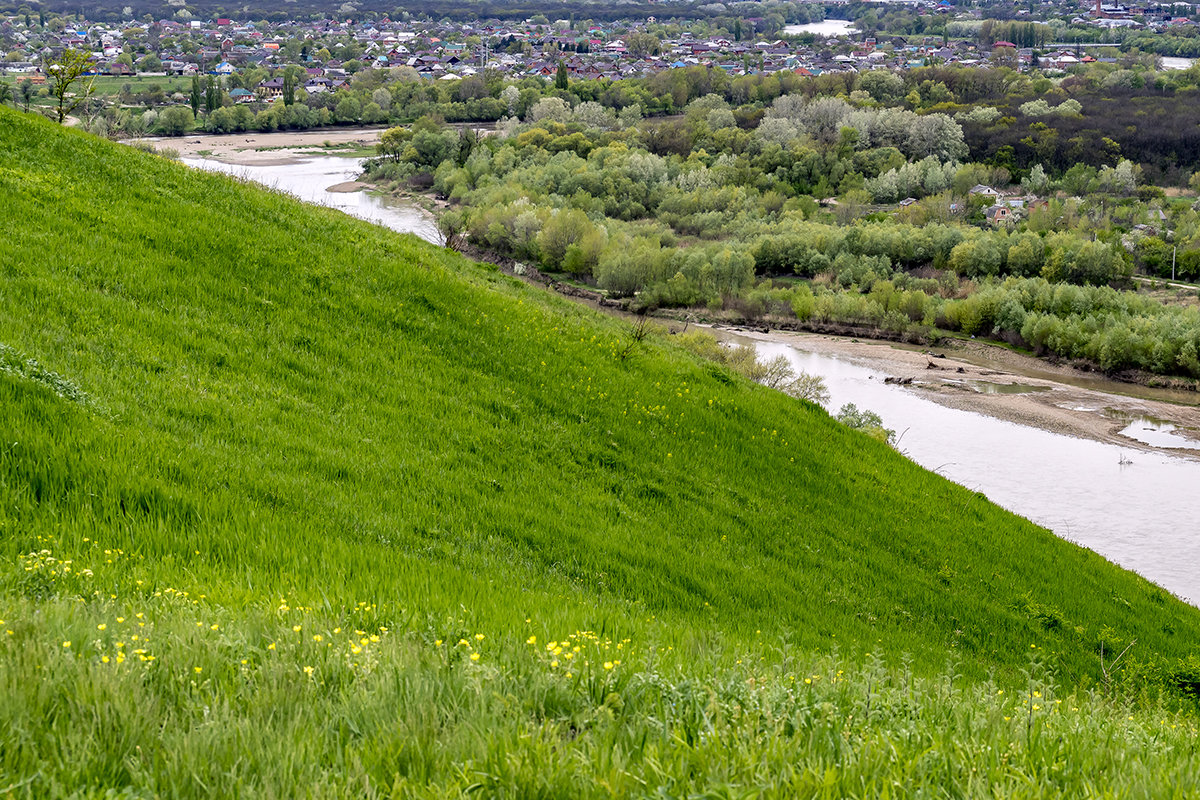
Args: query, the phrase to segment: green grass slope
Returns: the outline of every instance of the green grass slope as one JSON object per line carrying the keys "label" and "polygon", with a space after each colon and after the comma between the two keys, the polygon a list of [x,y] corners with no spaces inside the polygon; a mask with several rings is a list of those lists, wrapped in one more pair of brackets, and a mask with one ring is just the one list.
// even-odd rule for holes
{"label": "green grass slope", "polygon": [[[635,343],[626,326],[415,239],[0,109],[0,625],[0,792],[33,797],[126,791],[135,796],[454,795],[471,787],[514,796],[685,794],[697,786],[754,787],[783,796],[899,792],[930,784],[982,787],[1003,780],[1086,788],[1089,772],[1056,774],[1071,724],[1102,771],[1123,759],[1132,787],[1159,774],[1194,775],[1193,759],[1151,737],[1195,735],[1192,722],[1147,705],[1121,734],[1098,721],[1126,722],[1125,709],[1065,694],[1079,718],[1048,717],[1042,694],[1101,682],[1100,644],[1110,653],[1136,639],[1129,672],[1152,687],[1187,684],[1200,636],[1200,613],[1146,582],[914,465],[879,443],[834,424],[822,410],[746,382],[653,336]],[[989,773],[969,767],[1000,745]],[[899,750],[891,731],[910,730]]]}

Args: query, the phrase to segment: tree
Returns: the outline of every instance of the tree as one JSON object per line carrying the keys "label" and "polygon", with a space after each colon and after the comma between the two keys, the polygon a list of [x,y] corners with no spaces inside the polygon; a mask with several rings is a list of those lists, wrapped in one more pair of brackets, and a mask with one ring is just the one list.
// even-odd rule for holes
{"label": "tree", "polygon": [[285,106],[290,106],[295,102],[296,96],[296,91],[299,84],[300,75],[304,73],[299,66],[290,66],[284,69],[282,78],[283,84],[282,91],[282,95]]}
{"label": "tree", "polygon": [[888,70],[874,70],[863,73],[859,79],[859,88],[869,93],[874,100],[881,103],[893,103],[903,96],[905,86],[904,81],[899,75]]}
{"label": "tree", "polygon": [[1048,190],[1049,186],[1049,180],[1044,168],[1041,164],[1035,164],[1027,178],[1021,181],[1022,186],[1025,191],[1032,194],[1041,194]]}
{"label": "tree", "polygon": [[161,60],[152,53],[143,57],[138,63],[138,67],[141,72],[161,72],[163,68]]}
{"label": "tree", "polygon": [[520,90],[515,86],[509,85],[504,88],[500,95],[500,99],[505,103],[509,116],[516,116],[518,108],[518,104],[520,96]]}
{"label": "tree", "polygon": [[536,122],[547,120],[565,123],[571,121],[572,113],[570,108],[562,99],[554,97],[540,99],[527,113],[527,121]]}
{"label": "tree", "polygon": [[11,85],[5,81],[0,81],[0,106],[11,101],[15,103],[15,97]]}
{"label": "tree", "polygon": [[86,73],[93,68],[94,63],[90,54],[84,51],[68,48],[58,56],[47,62],[46,71],[50,85],[50,92],[57,99],[56,110],[57,121],[63,125],[68,115],[94,92],[94,81],[90,78],[81,84],[81,91],[72,93],[70,88],[84,78]]}
{"label": "tree", "polygon": [[560,61],[558,65],[555,80],[555,88],[561,90],[567,90],[569,86],[568,75],[565,64]]}
{"label": "tree", "polygon": [[158,125],[161,131],[169,135],[180,135],[191,129],[194,123],[194,116],[188,106],[173,106],[164,110],[158,118]]}
{"label": "tree", "polygon": [[33,98],[36,93],[36,89],[32,80],[28,78],[18,82],[18,91],[23,107],[24,111],[28,112]]}
{"label": "tree", "polygon": [[336,119],[340,122],[354,122],[358,120],[361,114],[361,104],[359,100],[352,96],[344,96],[337,104],[334,111]]}
{"label": "tree", "polygon": [[198,76],[193,76],[189,97],[189,104],[195,117],[199,114],[202,96],[201,78]]}
{"label": "tree", "polygon": [[884,427],[882,418],[878,414],[866,409],[859,410],[854,404],[849,403],[842,406],[835,418],[839,422],[851,428],[862,431],[884,443],[895,446],[895,431]]}
{"label": "tree", "polygon": [[656,35],[645,33],[632,33],[626,39],[626,43],[627,51],[632,55],[639,58],[652,55],[657,55],[661,49],[661,43]]}
{"label": "tree", "polygon": [[213,78],[206,81],[204,96],[204,105],[207,113],[211,114],[222,106],[223,92],[217,79]]}

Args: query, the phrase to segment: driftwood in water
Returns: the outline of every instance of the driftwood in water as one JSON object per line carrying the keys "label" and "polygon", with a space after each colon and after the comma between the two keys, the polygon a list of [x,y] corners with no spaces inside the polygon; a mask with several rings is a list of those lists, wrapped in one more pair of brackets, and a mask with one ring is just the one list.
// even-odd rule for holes
{"label": "driftwood in water", "polygon": [[907,377],[903,378],[894,376],[889,376],[885,378],[885,384],[906,385],[910,385],[913,381],[913,377]]}

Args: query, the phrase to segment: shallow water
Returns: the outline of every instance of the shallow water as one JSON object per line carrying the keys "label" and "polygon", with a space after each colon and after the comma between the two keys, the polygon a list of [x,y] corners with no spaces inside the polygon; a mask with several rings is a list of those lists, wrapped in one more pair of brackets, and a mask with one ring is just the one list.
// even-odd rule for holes
{"label": "shallow water", "polygon": [[412,233],[427,241],[440,245],[444,243],[432,214],[411,204],[360,191],[348,192],[329,192],[328,188],[357,178],[361,173],[362,159],[326,156],[297,159],[294,163],[274,165],[233,165],[211,159],[183,158],[183,163],[199,168],[245,178],[275,189],[287,192],[304,201],[324,205],[404,233]]}
{"label": "shallow water", "polygon": [[1200,462],[1060,435],[976,413],[949,408],[927,399],[909,387],[884,384],[885,374],[839,358],[806,352],[788,344],[753,341],[762,359],[783,355],[797,369],[824,377],[831,396],[828,408],[835,412],[846,402],[876,412],[899,437],[899,449],[917,463],[987,497],[994,502],[1139,573],[1186,600],[1200,601],[1200,502],[1195,495],[1200,483]]}
{"label": "shallow water", "polygon": [[1168,57],[1164,56],[1161,60],[1161,65],[1164,70],[1183,70],[1188,69],[1195,64],[1197,59],[1184,57]]}
{"label": "shallow water", "polygon": [[811,33],[827,37],[841,37],[853,35],[857,32],[852,21],[833,19],[829,19],[819,22],[788,25],[783,28],[783,32],[788,35],[796,35],[804,33]]}
{"label": "shallow water", "polygon": [[1200,450],[1200,442],[1188,438],[1176,432],[1178,428],[1172,423],[1145,417],[1136,418],[1125,428],[1119,434],[1158,448]]}
{"label": "shallow water", "polygon": [[1051,387],[1040,385],[1013,383],[1006,384],[983,381],[970,381],[966,383],[974,391],[985,394],[1026,394],[1050,391]]}

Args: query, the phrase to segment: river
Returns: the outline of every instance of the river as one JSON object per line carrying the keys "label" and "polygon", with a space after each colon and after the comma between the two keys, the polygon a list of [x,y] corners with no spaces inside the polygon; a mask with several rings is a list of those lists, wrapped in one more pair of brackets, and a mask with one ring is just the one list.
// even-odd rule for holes
{"label": "river", "polygon": [[[832,411],[849,402],[882,415],[886,426],[901,434],[899,449],[917,463],[986,496],[994,502],[1139,573],[1184,599],[1200,600],[1200,504],[1193,493],[1200,484],[1200,462],[1159,451],[1143,450],[1063,435],[934,402],[915,389],[884,384],[885,373],[846,357],[805,351],[797,344],[725,335],[721,337],[753,342],[762,358],[784,355],[795,368],[821,376],[829,387]],[[200,158],[184,158],[186,164],[243,177],[437,243],[441,240],[432,216],[416,207],[361,192],[329,192],[329,187],[357,178],[360,162],[356,159],[321,156],[299,158],[288,164],[232,165]],[[1126,433],[1151,445],[1170,448],[1194,445],[1149,422],[1134,418]],[[1110,403],[1100,394],[1095,411],[1121,404],[1114,394]],[[1029,380],[1045,382],[1043,376],[1031,370]]]}
{"label": "river", "polygon": [[411,233],[440,246],[444,242],[435,219],[430,213],[411,204],[362,191],[329,191],[330,187],[354,181],[362,172],[362,159],[332,156],[301,156],[282,164],[231,164],[211,159],[185,156],[183,163],[206,170],[220,172],[251,180],[271,188],[286,192],[302,200],[330,207],[403,233]]}
{"label": "river", "polygon": [[854,35],[857,31],[852,21],[835,19],[829,19],[818,22],[788,25],[783,28],[783,33],[787,35],[797,35],[805,33],[810,33],[826,37],[846,37]]}
{"label": "river", "polygon": [[[849,359],[802,350],[800,344],[737,338],[754,343],[761,359],[783,355],[797,369],[823,377],[830,392],[829,410],[835,411],[848,402],[875,412],[900,436],[899,449],[915,462],[989,498],[993,502],[1023,516],[1134,571],[1190,602],[1200,601],[1200,506],[1195,493],[1200,484],[1200,461],[1062,435],[978,413],[946,407],[912,388],[885,384],[886,374]],[[1159,446],[1177,447],[1189,441],[1173,437],[1158,441],[1152,424],[1134,420],[1129,434]],[[1017,392],[1036,388],[1016,386]],[[1095,410],[1102,413],[1103,399]]]}

